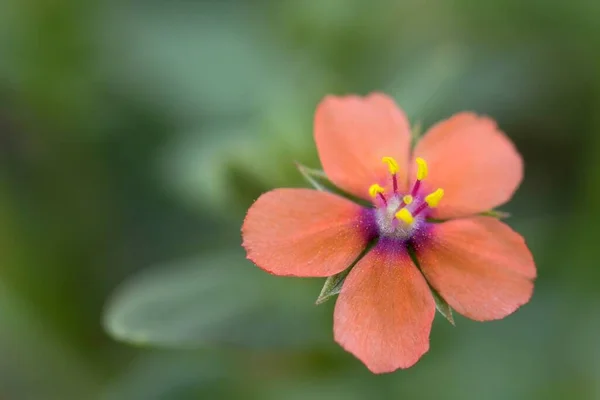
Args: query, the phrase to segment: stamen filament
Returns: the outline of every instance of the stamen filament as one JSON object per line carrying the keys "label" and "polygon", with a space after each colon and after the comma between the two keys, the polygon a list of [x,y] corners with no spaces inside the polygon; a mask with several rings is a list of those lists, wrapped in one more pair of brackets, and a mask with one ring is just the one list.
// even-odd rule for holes
{"label": "stamen filament", "polygon": [[373,198],[377,197],[378,194],[382,194],[385,193],[385,189],[381,186],[378,184],[374,184],[369,187],[369,195]]}
{"label": "stamen filament", "polygon": [[417,164],[416,180],[413,186],[411,193],[412,196],[415,196],[420,188],[421,182],[423,180],[428,176],[428,167],[426,162],[423,158],[417,157],[415,160]]}
{"label": "stamen filament", "polygon": [[427,207],[427,203],[423,202],[414,210],[413,215],[416,216],[420,213]]}
{"label": "stamen filament", "polygon": [[438,188],[437,190],[426,196],[423,202],[414,210],[413,215],[416,216],[426,208],[428,207],[432,208],[436,208],[444,195],[444,189]]}
{"label": "stamen filament", "polygon": [[413,197],[416,196],[419,190],[421,183],[421,181],[420,180],[416,180],[414,184],[412,189],[411,194]]}

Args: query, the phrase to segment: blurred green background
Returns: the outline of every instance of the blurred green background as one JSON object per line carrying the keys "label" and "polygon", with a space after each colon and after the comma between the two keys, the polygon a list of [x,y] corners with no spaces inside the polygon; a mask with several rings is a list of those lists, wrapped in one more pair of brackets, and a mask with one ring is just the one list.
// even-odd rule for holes
{"label": "blurred green background", "polygon": [[[202,1],[166,0],[1,0],[0,9],[0,398],[14,400],[360,399],[375,398],[432,399],[600,399],[600,317],[598,224],[600,211],[600,2],[585,0],[396,1],[322,0]],[[305,186],[293,163],[319,166],[312,138],[312,119],[315,106],[326,93],[366,93],[377,90],[392,94],[413,121],[427,126],[460,110],[471,110],[494,117],[515,142],[526,160],[526,179],[513,201],[501,209],[513,213],[508,222],[526,237],[537,262],[539,277],[532,302],[505,320],[482,324],[457,317],[456,329],[437,315],[431,339],[431,350],[413,369],[376,377],[332,341],[332,300],[321,306],[313,305],[324,280],[275,278],[245,261],[239,231],[245,210],[260,193],[279,186]]]}

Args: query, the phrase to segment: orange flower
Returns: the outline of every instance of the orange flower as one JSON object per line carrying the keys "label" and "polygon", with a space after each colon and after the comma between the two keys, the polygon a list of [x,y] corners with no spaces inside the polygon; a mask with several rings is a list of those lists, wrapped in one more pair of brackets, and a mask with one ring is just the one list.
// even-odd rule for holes
{"label": "orange flower", "polygon": [[[334,339],[375,373],[389,372],[414,365],[429,348],[429,337],[436,306],[429,284],[456,311],[472,320],[483,321],[504,318],[530,300],[536,273],[533,259],[522,237],[496,218],[478,215],[508,201],[522,180],[523,162],[511,141],[498,129],[494,121],[468,113],[460,113],[432,127],[411,150],[410,123],[391,98],[380,93],[366,96],[326,97],[317,108],[314,129],[315,140],[324,172],[333,184],[348,193],[371,202],[372,207],[364,207],[333,193],[306,189],[277,189],[262,195],[250,208],[242,228],[243,242],[248,258],[261,268],[274,275],[308,277],[327,277],[343,271],[353,264],[371,241],[376,243],[352,268],[343,285],[335,306],[334,317]],[[412,262],[409,248],[413,250],[419,267]]]}

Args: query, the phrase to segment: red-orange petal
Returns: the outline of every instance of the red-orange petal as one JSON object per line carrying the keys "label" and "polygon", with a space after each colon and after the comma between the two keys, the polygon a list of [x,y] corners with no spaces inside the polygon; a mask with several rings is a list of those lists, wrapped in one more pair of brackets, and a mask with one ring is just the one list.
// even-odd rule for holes
{"label": "red-orange petal", "polygon": [[476,217],[465,219],[459,219],[435,225],[427,238],[417,246],[417,258],[424,274],[428,281],[457,312],[474,320],[483,321],[504,318],[528,302],[532,295],[536,270],[532,256],[525,243],[524,239],[507,225],[491,217]]}
{"label": "red-orange petal", "polygon": [[249,209],[242,227],[243,245],[247,252],[247,257],[261,268],[274,275],[308,277],[323,277],[333,275],[346,269],[361,253],[370,239],[369,226],[363,218],[363,209],[354,203],[334,194],[307,189],[277,189],[262,195]]}
{"label": "red-orange petal", "polygon": [[325,173],[334,184],[346,191],[358,197],[369,199],[368,189],[372,184],[377,183],[385,187],[390,187],[391,178],[387,166],[381,162],[383,156],[391,156],[397,161],[399,168],[397,175],[400,189],[405,189],[407,184],[408,164],[410,148],[410,125],[403,111],[398,108],[393,99],[383,94],[375,93],[366,97],[350,96],[339,97],[327,96],[317,107],[314,124],[314,136],[320,159]]}
{"label": "red-orange petal", "polygon": [[388,373],[400,368],[407,368],[415,364],[429,348],[429,339],[431,327],[435,312],[435,303],[427,283],[404,249],[394,248],[393,242],[381,242],[352,268],[345,282],[336,303],[334,315],[334,338],[343,348],[357,357],[374,373]]}
{"label": "red-orange petal", "polygon": [[[521,182],[523,175],[523,161],[510,139],[498,129],[494,120],[469,113],[460,113],[433,126],[418,143],[413,153],[414,157],[421,157],[428,163],[429,174],[424,183],[426,189],[431,191],[441,187],[446,192],[438,207],[432,213],[432,217],[443,219],[470,215],[489,210],[506,202],[510,199]],[[414,179],[416,166],[414,160],[411,178]]]}

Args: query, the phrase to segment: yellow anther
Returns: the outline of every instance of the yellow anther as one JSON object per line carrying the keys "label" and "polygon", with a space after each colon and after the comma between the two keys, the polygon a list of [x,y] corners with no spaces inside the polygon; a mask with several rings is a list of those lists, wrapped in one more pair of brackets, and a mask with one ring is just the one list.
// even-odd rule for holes
{"label": "yellow anther", "polygon": [[417,180],[421,181],[427,178],[428,172],[428,168],[427,164],[425,160],[419,157],[416,157],[416,162],[418,166],[417,175]]}
{"label": "yellow anther", "polygon": [[403,202],[407,205],[411,204],[413,201],[413,197],[410,195],[405,195],[403,198]]}
{"label": "yellow anther", "polygon": [[389,173],[393,175],[397,173],[399,169],[398,166],[398,164],[394,158],[390,157],[383,157],[382,160],[382,162],[387,164],[388,165]]}
{"label": "yellow anther", "polygon": [[395,214],[396,218],[404,222],[408,225],[412,225],[414,219],[410,211],[409,212],[406,208],[402,208]]}
{"label": "yellow anther", "polygon": [[385,193],[385,189],[381,186],[378,184],[374,184],[369,187],[369,192],[370,196],[374,198],[377,197],[378,194],[382,194]]}
{"label": "yellow anther", "polygon": [[444,190],[439,188],[437,190],[430,194],[425,197],[425,201],[428,205],[429,207],[433,208],[437,207],[437,206],[444,195]]}

